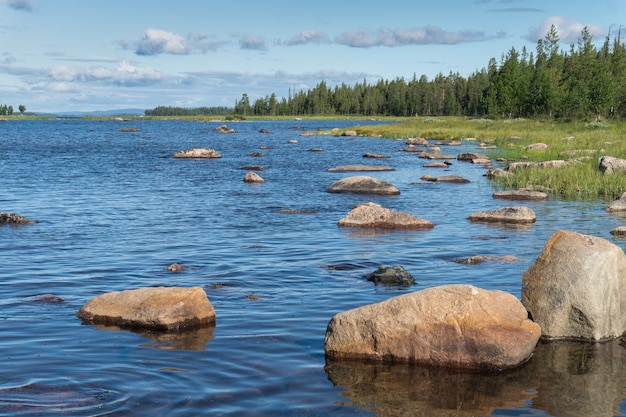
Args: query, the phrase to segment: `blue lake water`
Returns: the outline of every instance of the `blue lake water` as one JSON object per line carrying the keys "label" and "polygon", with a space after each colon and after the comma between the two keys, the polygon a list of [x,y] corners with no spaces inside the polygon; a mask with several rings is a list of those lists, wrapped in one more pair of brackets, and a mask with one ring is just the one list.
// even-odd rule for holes
{"label": "blue lake water", "polygon": [[[522,273],[533,263],[552,233],[561,228],[602,237],[624,247],[624,241],[614,240],[609,231],[626,221],[603,210],[607,202],[525,202],[537,214],[537,223],[526,228],[510,229],[466,221],[471,213],[517,204],[491,198],[494,190],[481,165],[454,161],[448,170],[426,168],[415,153],[402,152],[405,142],[375,138],[300,136],[304,132],[374,123],[369,121],[276,121],[231,123],[237,133],[222,135],[213,130],[219,123],[168,121],[134,121],[130,122],[57,120],[0,122],[0,209],[37,221],[36,225],[0,227],[0,361],[0,415],[293,416],[459,416],[604,416],[621,415],[626,409],[626,350],[617,341],[596,345],[570,343],[540,344],[532,360],[522,368],[499,375],[481,375],[399,366],[325,362],[323,341],[327,323],[338,312],[437,285],[463,283],[510,292],[520,298]],[[75,314],[86,301],[105,292],[153,286],[202,286],[218,314],[215,328],[176,334],[140,332],[82,324]],[[339,228],[336,223],[357,204],[370,201],[435,222],[433,230],[389,233]],[[396,170],[366,174],[389,181],[400,188],[402,194],[392,197],[326,193],[331,183],[356,173],[331,173],[326,169],[347,164],[390,164]],[[379,287],[363,278],[380,265],[403,265],[419,283],[409,288]],[[170,157],[177,151],[195,147],[212,147],[223,155],[219,160],[183,160]],[[462,265],[452,260],[475,255],[515,255],[519,261]],[[418,183],[423,175],[458,174],[472,181],[467,184]],[[263,165],[264,184],[243,183],[246,165]],[[477,143],[469,141],[460,146],[441,148],[448,155],[475,150]],[[167,266],[175,261],[187,267],[180,273],[167,272]],[[389,159],[364,159],[366,152],[390,155]],[[139,132],[122,132],[120,128],[138,128]]]}

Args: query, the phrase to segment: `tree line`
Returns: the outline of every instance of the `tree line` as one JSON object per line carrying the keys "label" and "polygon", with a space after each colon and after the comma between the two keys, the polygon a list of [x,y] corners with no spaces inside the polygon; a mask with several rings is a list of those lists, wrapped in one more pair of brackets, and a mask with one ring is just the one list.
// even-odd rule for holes
{"label": "tree line", "polygon": [[289,92],[289,98],[277,99],[275,94],[250,102],[246,93],[235,104],[234,113],[240,115],[277,116],[281,115],[404,116],[455,116],[516,118],[521,117],[548,117],[568,119],[626,117],[626,49],[621,38],[621,29],[613,40],[609,33],[600,48],[596,48],[588,28],[584,28],[576,43],[571,44],[568,51],[561,50],[557,29],[553,26],[543,39],[538,40],[535,51],[528,52],[525,47],[520,51],[512,48],[497,61],[493,57],[486,67],[465,78],[458,73],[439,74],[430,80],[424,75],[407,80],[400,78],[379,81],[373,84],[364,81],[351,86],[343,84],[331,88],[323,81],[309,91]]}
{"label": "tree line", "polygon": [[[12,105],[2,104],[0,106],[0,115],[5,116],[10,116],[14,114],[14,109]],[[18,109],[21,115],[22,114],[26,111],[26,107],[24,105],[20,105],[19,104]]]}
{"label": "tree line", "polygon": [[440,73],[431,79],[424,75],[419,78],[415,75],[408,81],[401,77],[391,80],[381,79],[374,83],[362,82],[351,86],[344,83],[331,88],[324,80],[308,91],[289,91],[288,97],[278,98],[275,93],[252,101],[246,93],[232,107],[201,107],[193,109],[162,106],[145,111],[146,116],[202,116],[234,114],[239,117],[254,116],[304,116],[309,115],[372,116],[455,116],[511,118],[530,117],[546,117],[562,119],[605,118],[626,118],[626,48],[621,38],[621,26],[613,40],[609,32],[599,49],[594,45],[592,36],[587,27],[583,29],[576,43],[571,43],[568,50],[561,49],[558,31],[554,24],[544,38],[538,40],[535,51],[530,52],[524,47],[520,52],[513,47],[498,60],[492,57],[487,66],[467,77],[451,72],[447,75]]}

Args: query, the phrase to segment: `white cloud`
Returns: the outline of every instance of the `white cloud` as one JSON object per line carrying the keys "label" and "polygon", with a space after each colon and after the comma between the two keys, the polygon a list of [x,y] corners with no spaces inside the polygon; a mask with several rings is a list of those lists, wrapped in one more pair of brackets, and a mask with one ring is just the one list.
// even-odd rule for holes
{"label": "white cloud", "polygon": [[607,32],[606,29],[594,24],[586,24],[578,22],[577,20],[560,16],[550,16],[542,21],[537,28],[531,28],[526,36],[527,39],[531,41],[536,41],[545,37],[545,35],[549,32],[552,25],[556,28],[561,42],[573,43],[577,41],[580,36],[583,29],[586,26],[591,34],[597,39],[605,36]]}
{"label": "white cloud", "polygon": [[316,30],[305,30],[294,36],[285,43],[290,46],[307,44],[310,43],[326,43],[330,41],[329,37],[326,33]]}
{"label": "white cloud", "polygon": [[50,70],[50,78],[55,82],[101,82],[128,86],[149,84],[161,81],[164,77],[162,74],[150,67],[138,67],[131,64],[127,61],[121,61],[115,69],[99,66],[86,69],[72,67],[64,65],[55,67]]}
{"label": "white cloud", "polygon": [[352,47],[365,48],[377,46],[382,46],[393,47],[411,45],[445,44],[449,45],[470,42],[482,41],[503,36],[500,34],[493,36],[489,36],[481,31],[466,31],[450,32],[436,26],[427,26],[422,28],[398,29],[381,28],[376,31],[368,29],[362,28],[352,32],[346,32],[339,35],[336,39],[337,43]]}
{"label": "white cloud", "polygon": [[137,55],[146,56],[165,54],[180,55],[188,55],[198,51],[203,53],[209,51],[214,51],[231,42],[228,41],[218,40],[214,36],[201,33],[191,33],[184,37],[178,34],[159,29],[149,28],[144,33],[143,37],[137,42],[124,39],[117,42],[123,49],[130,50],[134,50]]}

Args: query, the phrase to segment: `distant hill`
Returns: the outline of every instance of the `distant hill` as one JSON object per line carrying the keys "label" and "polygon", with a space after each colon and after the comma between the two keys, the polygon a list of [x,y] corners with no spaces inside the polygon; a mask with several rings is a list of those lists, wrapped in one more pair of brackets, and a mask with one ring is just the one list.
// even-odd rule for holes
{"label": "distant hill", "polygon": [[[104,117],[127,116],[137,116],[146,114],[144,109],[115,109],[117,110],[93,111],[86,112],[74,111],[65,112],[51,113],[61,117]],[[37,114],[43,115],[43,113],[39,113]]]}

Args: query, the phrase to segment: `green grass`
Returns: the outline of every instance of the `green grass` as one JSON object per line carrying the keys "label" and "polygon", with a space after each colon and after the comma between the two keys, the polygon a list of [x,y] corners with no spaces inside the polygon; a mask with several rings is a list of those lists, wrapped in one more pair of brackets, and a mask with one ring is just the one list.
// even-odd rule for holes
{"label": "green grass", "polygon": [[[554,197],[569,200],[596,200],[611,201],[626,191],[626,174],[604,175],[598,168],[599,157],[606,155],[626,159],[626,121],[594,122],[557,122],[550,120],[530,120],[526,119],[504,120],[476,119],[458,117],[420,118],[403,119],[400,123],[374,126],[358,126],[350,129],[361,135],[394,138],[423,137],[437,140],[474,138],[478,141],[496,145],[497,149],[484,152],[493,159],[502,158],[510,162],[517,161],[578,160],[578,162],[559,168],[543,168],[535,167],[515,170],[509,175],[493,181],[498,189],[516,189],[530,186],[545,190]],[[549,145],[548,151],[529,151],[524,149],[527,145],[540,142]],[[586,153],[570,155],[563,152],[582,150]]]}

